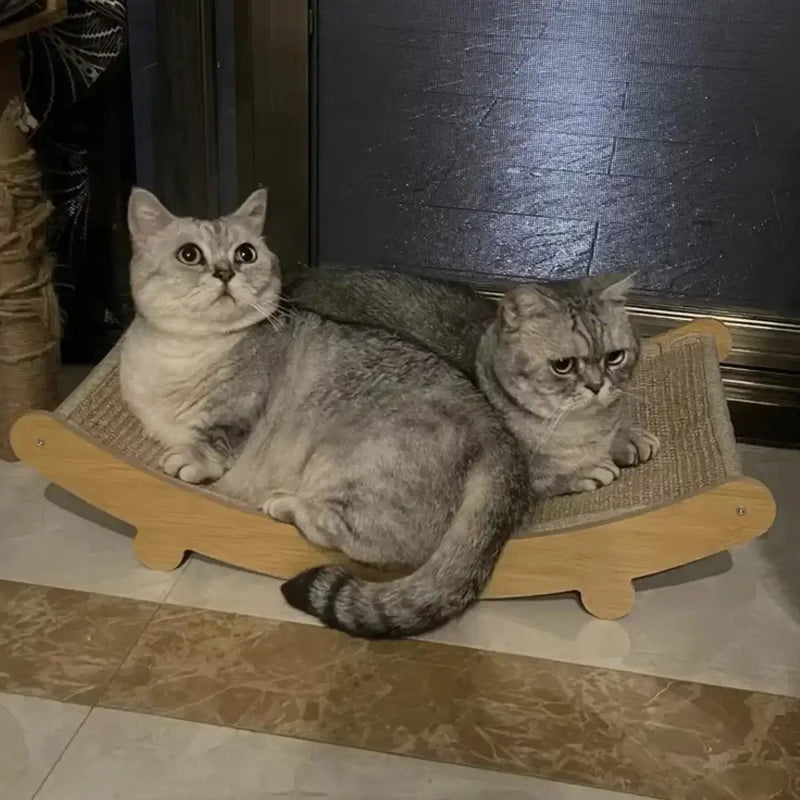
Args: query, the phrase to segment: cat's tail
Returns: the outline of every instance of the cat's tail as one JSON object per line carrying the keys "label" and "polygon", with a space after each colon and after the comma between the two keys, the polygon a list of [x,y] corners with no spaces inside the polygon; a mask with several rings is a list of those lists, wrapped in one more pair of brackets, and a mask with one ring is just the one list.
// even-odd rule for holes
{"label": "cat's tail", "polygon": [[291,606],[315,616],[330,627],[364,638],[399,638],[418,635],[436,628],[459,616],[477,600],[489,579],[504,544],[521,523],[529,498],[527,472],[510,452],[500,453],[498,448],[473,465],[465,484],[463,500],[440,544],[428,560],[413,573],[397,580],[373,583],[354,577],[343,567],[323,566],[308,570],[285,582],[280,589]]}

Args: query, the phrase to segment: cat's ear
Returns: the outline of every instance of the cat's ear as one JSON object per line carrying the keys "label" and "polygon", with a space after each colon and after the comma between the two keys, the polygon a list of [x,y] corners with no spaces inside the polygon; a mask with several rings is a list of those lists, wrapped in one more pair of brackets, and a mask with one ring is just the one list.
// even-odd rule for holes
{"label": "cat's ear", "polygon": [[499,303],[499,317],[504,327],[509,330],[515,330],[519,328],[524,320],[534,317],[543,316],[558,308],[558,301],[543,287],[531,285],[523,285],[511,290],[502,297]]}
{"label": "cat's ear", "polygon": [[128,205],[128,225],[131,236],[134,243],[146,241],[162,232],[176,217],[167,210],[154,194],[140,187],[134,187],[131,192]]}
{"label": "cat's ear", "polygon": [[635,280],[638,273],[634,271],[620,279],[615,281],[599,290],[599,296],[602,300],[613,303],[624,303],[630,291],[635,284]]}
{"label": "cat's ear", "polygon": [[268,193],[266,188],[262,188],[253,192],[231,216],[237,219],[253,232],[255,236],[261,236],[265,224],[268,204]]}

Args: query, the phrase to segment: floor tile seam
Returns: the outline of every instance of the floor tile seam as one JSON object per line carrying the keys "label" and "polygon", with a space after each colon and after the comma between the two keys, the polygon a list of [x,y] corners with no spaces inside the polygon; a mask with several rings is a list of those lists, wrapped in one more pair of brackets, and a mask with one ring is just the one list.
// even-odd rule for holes
{"label": "floor tile seam", "polygon": [[31,800],[36,800],[45,785],[53,772],[63,759],[67,751],[71,746],[79,734],[92,713],[93,707],[85,705],[86,711],[81,721],[67,741],[52,764],[31,796]]}
{"label": "floor tile seam", "polygon": [[163,599],[161,602],[153,603],[155,607],[146,622],[141,628],[134,641],[125,650],[115,669],[108,679],[100,689],[94,702],[92,708],[98,707],[100,700],[108,691],[116,678],[155,620],[159,613],[166,605]]}

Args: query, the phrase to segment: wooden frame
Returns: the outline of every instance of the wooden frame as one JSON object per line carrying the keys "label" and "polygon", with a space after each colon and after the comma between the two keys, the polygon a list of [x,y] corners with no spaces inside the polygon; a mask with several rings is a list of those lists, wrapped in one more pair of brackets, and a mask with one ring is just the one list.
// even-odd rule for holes
{"label": "wooden frame", "polygon": [[310,187],[313,169],[311,154],[311,76],[310,49],[312,16],[309,4],[295,0],[233,0],[233,32],[235,40],[234,64],[236,89],[236,133],[237,189],[240,199],[259,187],[269,187],[268,228],[270,245],[281,257],[281,266],[285,282],[297,273],[300,267],[309,263],[309,249],[313,231],[310,225]]}
{"label": "wooden frame", "polygon": [[[292,528],[127,460],[56,415],[36,411],[19,419],[12,430],[11,442],[19,458],[38,469],[42,475],[77,496],[136,527],[135,552],[140,561],[153,569],[170,570],[178,566],[190,550],[220,561],[285,579],[307,568],[331,562],[348,564],[354,571],[379,579],[388,577],[350,564],[343,555],[315,549]],[[692,562],[742,543],[766,531],[775,519],[775,504],[767,487],[752,478],[735,478],[663,507],[581,529],[512,539],[506,547],[484,596],[490,598],[533,596],[577,590],[587,611],[598,617],[615,620],[632,609],[634,579]],[[725,326],[712,320],[700,320],[654,338],[663,345],[688,334],[705,333],[713,336],[720,359],[730,351],[731,337]]]}

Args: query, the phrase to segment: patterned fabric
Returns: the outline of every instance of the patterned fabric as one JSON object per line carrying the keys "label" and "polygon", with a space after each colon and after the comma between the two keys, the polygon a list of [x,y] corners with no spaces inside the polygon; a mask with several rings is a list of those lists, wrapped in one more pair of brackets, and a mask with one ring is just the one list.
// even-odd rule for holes
{"label": "patterned fabric", "polygon": [[[86,329],[86,320],[72,318],[83,314],[80,296],[93,280],[92,271],[102,267],[87,264],[91,251],[89,219],[93,194],[89,166],[89,149],[93,134],[91,118],[91,91],[100,77],[120,58],[125,42],[126,0],[69,0],[67,18],[59,24],[24,38],[21,43],[21,65],[24,96],[36,126],[31,140],[38,154],[45,187],[54,205],[51,223],[51,244],[57,255],[55,279],[61,305],[65,337],[77,328]],[[114,325],[114,313],[107,307],[99,311],[101,320]]]}
{"label": "patterned fabric", "polygon": [[45,122],[50,115],[73,105],[120,55],[124,41],[126,13],[126,0],[71,0],[68,4],[68,16],[62,23],[25,38],[23,45],[23,84],[27,103],[33,114],[40,123]]}

